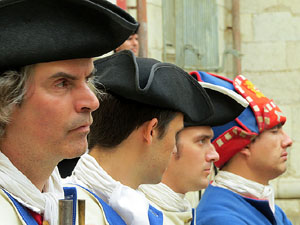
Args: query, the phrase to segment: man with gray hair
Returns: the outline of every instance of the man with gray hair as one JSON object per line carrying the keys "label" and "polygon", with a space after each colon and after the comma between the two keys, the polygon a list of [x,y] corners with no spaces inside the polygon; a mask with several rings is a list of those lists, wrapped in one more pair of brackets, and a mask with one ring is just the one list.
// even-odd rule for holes
{"label": "man with gray hair", "polygon": [[87,150],[87,136],[92,121],[91,112],[98,108],[99,103],[92,89],[93,85],[92,80],[94,69],[92,57],[101,55],[112,50],[122,43],[136,28],[137,24],[133,18],[115,5],[103,0],[8,0],[0,2],[0,148],[0,213],[1,223],[10,224],[58,224],[58,199],[64,198],[64,193],[60,183],[60,177],[56,166],[63,158],[71,158],[79,156]]}

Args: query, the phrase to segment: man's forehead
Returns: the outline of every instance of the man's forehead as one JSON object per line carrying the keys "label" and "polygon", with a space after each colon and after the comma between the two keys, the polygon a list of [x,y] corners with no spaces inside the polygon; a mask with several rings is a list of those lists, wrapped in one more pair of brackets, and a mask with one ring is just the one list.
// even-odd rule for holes
{"label": "man's forehead", "polygon": [[93,62],[91,58],[84,58],[82,59],[76,59],[64,60],[48,62],[43,63],[39,63],[35,65],[35,69],[36,73],[47,71],[54,74],[55,73],[62,72],[72,74],[83,74],[81,73],[88,75],[94,71],[94,66]]}
{"label": "man's forehead", "polygon": [[276,125],[269,129],[267,129],[260,133],[256,138],[262,136],[262,134],[272,132],[272,131],[282,129],[283,125],[283,124],[280,123]]}
{"label": "man's forehead", "polygon": [[195,126],[195,128],[197,131],[201,131],[207,133],[213,133],[212,127],[208,126]]}
{"label": "man's forehead", "polygon": [[190,126],[192,127],[187,127],[183,129],[183,132],[191,133],[194,136],[211,136],[211,138],[214,134],[214,133],[211,127],[209,126]]}

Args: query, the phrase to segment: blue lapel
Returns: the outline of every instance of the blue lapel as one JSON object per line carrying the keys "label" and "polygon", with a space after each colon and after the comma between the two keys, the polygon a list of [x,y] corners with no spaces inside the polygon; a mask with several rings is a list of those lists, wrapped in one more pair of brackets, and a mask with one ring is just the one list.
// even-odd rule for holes
{"label": "blue lapel", "polygon": [[102,206],[103,210],[107,220],[108,221],[110,225],[126,225],[126,224],[122,218],[104,201],[98,196],[94,193],[87,189],[77,184],[74,185],[78,186],[83,189],[87,191],[95,197],[99,202]]}
{"label": "blue lapel", "polygon": [[38,225],[38,224],[35,220],[30,214],[24,206],[23,206],[15,199],[6,191],[2,189],[7,196],[8,196],[15,206],[22,218],[25,222],[26,224],[31,225]]}

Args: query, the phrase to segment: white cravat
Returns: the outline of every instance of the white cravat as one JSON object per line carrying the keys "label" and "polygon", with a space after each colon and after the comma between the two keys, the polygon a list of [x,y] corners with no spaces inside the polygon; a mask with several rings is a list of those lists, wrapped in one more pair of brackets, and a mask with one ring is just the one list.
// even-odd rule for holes
{"label": "white cravat", "polygon": [[47,182],[42,192],[34,185],[32,183],[24,174],[20,172],[2,152],[0,152],[0,187],[8,192],[20,203],[26,207],[39,214],[43,214],[44,220],[48,221],[50,225],[54,225],[58,224],[58,200],[64,198],[64,194],[63,189],[61,185],[61,180],[57,167],[53,172]]}
{"label": "white cravat", "polygon": [[93,157],[88,154],[82,155],[76,166],[71,177],[65,181],[81,185],[92,191],[112,207],[123,219],[128,225],[149,225],[148,213],[149,205],[148,201],[143,194],[127,186],[123,185],[119,182],[114,180],[110,175],[106,173]]}
{"label": "white cravat", "polygon": [[271,185],[263,185],[259,183],[249,180],[235,174],[225,171],[219,171],[215,178],[214,182],[211,185],[216,186],[228,189],[246,197],[255,198],[262,200],[268,200],[270,208],[274,214],[275,212],[275,200],[274,191]]}
{"label": "white cravat", "polygon": [[153,185],[148,184],[142,185],[139,186],[139,190],[144,193],[147,198],[152,202],[157,205],[163,210],[173,212],[181,212],[192,211],[192,208],[190,202],[186,199],[184,194],[177,193],[175,192],[170,188],[166,185],[162,183],[157,184]]}

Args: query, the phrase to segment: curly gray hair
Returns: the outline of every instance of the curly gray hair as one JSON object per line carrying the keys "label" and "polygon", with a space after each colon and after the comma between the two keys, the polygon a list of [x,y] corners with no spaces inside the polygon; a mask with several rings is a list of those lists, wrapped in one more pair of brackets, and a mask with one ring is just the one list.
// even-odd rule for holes
{"label": "curly gray hair", "polygon": [[18,71],[11,70],[3,72],[0,76],[0,138],[2,138],[5,132],[6,125],[10,122],[10,116],[15,105],[19,105],[22,103],[24,96],[26,92],[26,84],[31,76],[34,65],[31,65],[23,67]]}
{"label": "curly gray hair", "polygon": [[[10,70],[0,74],[0,140],[4,136],[6,127],[10,121],[10,117],[13,110],[15,106],[19,106],[22,102],[27,89],[28,82],[32,76],[35,64],[23,67],[18,71]],[[89,86],[93,92],[97,95],[98,99],[101,99],[101,96],[105,94],[101,91],[95,88],[94,79],[90,79]]]}

